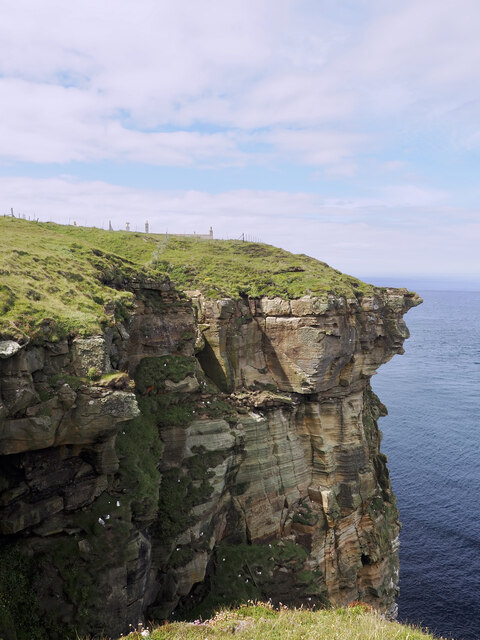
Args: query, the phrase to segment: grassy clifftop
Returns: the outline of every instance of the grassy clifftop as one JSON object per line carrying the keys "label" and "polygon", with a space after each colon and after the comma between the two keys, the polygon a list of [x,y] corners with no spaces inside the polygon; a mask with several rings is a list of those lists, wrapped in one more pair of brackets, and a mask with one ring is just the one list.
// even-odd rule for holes
{"label": "grassy clifftop", "polygon": [[365,294],[372,291],[372,287],[340,272],[319,261],[304,255],[295,255],[269,245],[228,240],[198,240],[194,238],[125,232],[110,232],[97,229],[33,222],[5,217],[0,219],[0,338],[23,336],[54,339],[72,333],[87,334],[98,331],[116,315],[121,315],[132,302],[133,296],[127,289],[131,278],[162,278],[166,273],[180,290],[199,289],[209,297],[272,297],[297,298],[307,294],[322,296],[331,293],[348,296]]}
{"label": "grassy clifftop", "polygon": [[283,609],[277,612],[267,605],[251,604],[236,610],[220,612],[212,619],[203,623],[187,623],[183,622],[171,623],[153,630],[147,635],[147,631],[132,632],[125,640],[143,640],[146,636],[152,640],[226,640],[234,635],[247,640],[413,640],[434,640],[434,636],[413,627],[385,620],[362,605],[342,609],[314,611]]}

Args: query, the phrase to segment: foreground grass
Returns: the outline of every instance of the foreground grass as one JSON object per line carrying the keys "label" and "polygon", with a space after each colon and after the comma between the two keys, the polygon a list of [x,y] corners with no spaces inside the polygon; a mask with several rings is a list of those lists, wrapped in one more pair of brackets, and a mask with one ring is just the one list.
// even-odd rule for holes
{"label": "foreground grass", "polygon": [[343,609],[314,611],[298,609],[294,610],[285,608],[277,611],[264,604],[252,604],[233,610],[220,612],[212,619],[202,623],[176,622],[151,630],[148,636],[146,631],[142,634],[139,630],[125,637],[129,640],[142,640],[147,636],[151,640],[225,640],[233,635],[249,640],[433,640],[434,636],[419,629],[398,623],[386,621],[363,605],[359,605]]}
{"label": "foreground grass", "polygon": [[128,283],[135,278],[163,278],[166,273],[180,290],[200,289],[208,297],[271,297],[296,298],[309,294],[322,297],[332,293],[349,297],[372,293],[373,287],[333,269],[324,263],[304,255],[296,255],[269,245],[229,240],[200,240],[193,238],[124,232],[111,232],[90,228],[33,222],[7,217],[0,217],[0,338],[19,337],[57,339],[70,334],[91,334],[97,332],[127,311],[134,297],[128,290]]}

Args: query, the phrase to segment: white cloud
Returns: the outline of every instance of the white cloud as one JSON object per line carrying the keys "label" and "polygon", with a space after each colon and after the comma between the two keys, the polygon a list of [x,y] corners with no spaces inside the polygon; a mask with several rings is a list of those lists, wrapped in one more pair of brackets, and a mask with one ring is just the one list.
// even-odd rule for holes
{"label": "white cloud", "polygon": [[413,184],[404,183],[404,184],[389,185],[380,189],[383,202],[389,206],[413,206],[417,207],[441,205],[448,201],[449,197],[449,193],[443,190],[430,188],[426,188]]}
{"label": "white cloud", "polygon": [[244,155],[238,149],[233,136],[228,133],[209,134],[192,131],[176,131],[147,133],[126,128],[106,110],[98,97],[82,89],[48,84],[28,83],[22,80],[0,79],[0,100],[2,104],[2,118],[0,122],[0,156],[12,160],[42,162],[96,161],[104,159],[184,166],[195,162],[203,163],[214,158],[217,163],[238,164]]}
{"label": "white cloud", "polygon": [[[317,146],[318,137],[346,131],[340,155],[347,158],[371,149],[371,130],[380,118],[384,144],[398,132],[385,128],[388,117],[411,118],[411,127],[440,126],[452,117],[463,130],[469,128],[470,119],[457,115],[464,105],[480,100],[476,70],[480,61],[478,30],[480,7],[475,0],[410,0],[402,3],[378,2],[363,3],[357,11],[341,3],[333,7],[325,3],[266,0],[209,0],[208,5],[182,0],[172,3],[165,0],[108,0],[66,4],[56,0],[33,4],[28,0],[2,0],[0,84],[3,129],[0,133],[0,150],[3,158],[39,162],[86,161],[119,156],[145,161],[186,165],[217,156],[220,164],[239,162],[240,128],[253,137],[257,128],[268,129],[275,151],[281,154],[290,146],[296,154],[300,143],[285,142],[294,128],[305,132],[299,161],[320,166],[332,164],[333,173],[352,173],[353,162],[348,170],[338,166],[338,153],[326,154]],[[191,151],[181,143],[200,124],[231,129],[214,137],[191,138]],[[173,127],[183,130],[178,155],[172,151],[178,140],[155,137],[158,128]],[[462,132],[459,139],[477,145],[475,130]],[[145,136],[133,136],[132,130],[144,131]]]}
{"label": "white cloud", "polygon": [[289,129],[277,129],[263,135],[260,139],[271,144],[281,153],[293,158],[300,163],[315,165],[327,165],[335,167],[354,154],[355,150],[365,144],[366,137],[337,131],[305,129],[301,130]]}

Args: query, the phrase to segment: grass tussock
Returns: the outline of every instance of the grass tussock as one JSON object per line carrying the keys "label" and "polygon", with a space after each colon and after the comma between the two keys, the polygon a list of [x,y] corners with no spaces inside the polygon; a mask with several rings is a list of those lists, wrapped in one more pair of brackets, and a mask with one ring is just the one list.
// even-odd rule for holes
{"label": "grass tussock", "polygon": [[146,636],[151,640],[226,640],[234,635],[240,639],[253,640],[433,640],[434,636],[415,627],[385,620],[365,605],[361,604],[342,609],[311,610],[282,608],[277,611],[268,604],[258,603],[245,605],[235,610],[223,610],[207,621],[183,622],[168,623],[161,627],[145,630],[141,628],[125,637],[125,640],[143,640]]}
{"label": "grass tussock", "polygon": [[295,255],[270,245],[230,240],[199,240],[194,238],[125,232],[112,232],[91,228],[33,222],[0,216],[0,337],[57,339],[74,334],[86,335],[94,333],[126,314],[133,301],[133,295],[128,289],[129,281],[138,278],[160,279],[167,275],[179,290],[199,289],[208,297],[270,297],[297,298],[307,294],[322,297],[331,293],[351,297],[371,293],[374,288],[352,277],[343,274],[324,263],[304,255]]}

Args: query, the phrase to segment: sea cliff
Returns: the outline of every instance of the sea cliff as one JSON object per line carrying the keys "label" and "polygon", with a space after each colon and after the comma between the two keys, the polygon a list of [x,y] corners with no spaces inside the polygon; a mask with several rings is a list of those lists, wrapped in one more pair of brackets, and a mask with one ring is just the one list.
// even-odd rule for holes
{"label": "sea cliff", "polygon": [[[378,289],[353,280],[317,291],[280,292],[255,282],[256,291],[224,292],[211,276],[190,280],[167,260],[160,269],[122,271],[122,255],[118,250],[111,259],[102,248],[99,280],[115,299],[128,298],[120,313],[110,311],[109,320],[80,332],[70,325],[62,335],[53,316],[46,324],[40,316],[29,335],[25,314],[3,326],[0,348],[0,575],[1,613],[4,640],[30,638],[37,619],[37,638],[65,638],[69,633],[118,635],[146,620],[205,614],[218,605],[257,599],[307,606],[342,605],[359,599],[386,613],[394,614],[398,577],[398,515],[376,421],[386,410],[370,388],[370,376],[398,352],[408,334],[402,315],[422,300],[404,289]],[[297,286],[302,263],[312,259],[295,256],[297,266],[289,268]],[[209,240],[193,248],[209,255]],[[248,251],[249,243],[237,243],[236,252]],[[13,303],[3,309],[8,320],[14,311]],[[102,299],[103,310],[120,306]]]}

